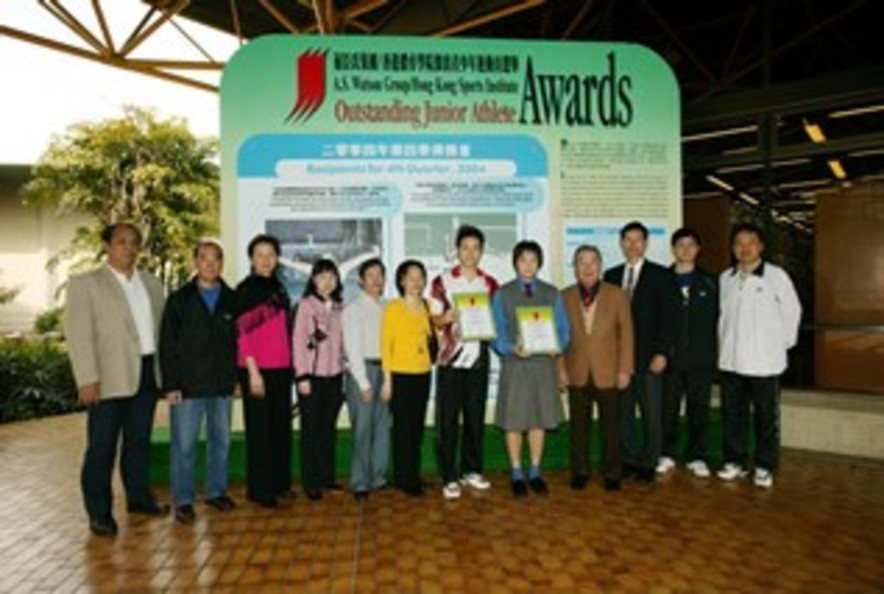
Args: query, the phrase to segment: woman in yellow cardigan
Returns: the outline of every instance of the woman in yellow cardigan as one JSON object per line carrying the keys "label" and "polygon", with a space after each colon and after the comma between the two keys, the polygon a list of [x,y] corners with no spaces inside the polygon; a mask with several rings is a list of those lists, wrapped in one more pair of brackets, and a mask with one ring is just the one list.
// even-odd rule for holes
{"label": "woman in yellow cardigan", "polygon": [[401,298],[391,300],[384,309],[381,331],[381,360],[384,377],[382,400],[389,401],[393,419],[392,435],[394,486],[412,497],[422,496],[423,490],[420,474],[422,440],[429,394],[432,368],[431,342],[435,337],[429,318],[429,309],[423,297],[426,281],[426,269],[418,260],[405,260],[396,269],[396,286]]}

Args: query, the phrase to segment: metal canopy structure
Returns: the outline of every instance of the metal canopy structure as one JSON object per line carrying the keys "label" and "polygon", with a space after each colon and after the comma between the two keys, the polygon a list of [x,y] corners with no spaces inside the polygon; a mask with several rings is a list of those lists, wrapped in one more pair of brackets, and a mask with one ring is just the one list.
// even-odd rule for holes
{"label": "metal canopy structure", "polygon": [[[0,33],[80,57],[215,92],[217,87],[193,74],[198,71],[217,71],[223,68],[179,23],[187,18],[232,34],[242,42],[270,33],[308,34],[469,36],[499,38],[638,42],[654,50],[671,65],[683,93],[684,191],[687,199],[725,194],[772,215],[774,220],[803,232],[812,232],[815,191],[843,184],[884,178],[884,46],[878,30],[876,3],[871,0],[719,0],[712,2],[629,0],[141,0],[145,17],[130,31],[117,39],[104,16],[102,0],[77,0],[90,6],[94,18],[86,19],[71,8],[76,0],[34,0],[78,38],[78,45],[0,25]],[[151,59],[132,54],[161,27],[175,27],[190,40],[202,59]]]}

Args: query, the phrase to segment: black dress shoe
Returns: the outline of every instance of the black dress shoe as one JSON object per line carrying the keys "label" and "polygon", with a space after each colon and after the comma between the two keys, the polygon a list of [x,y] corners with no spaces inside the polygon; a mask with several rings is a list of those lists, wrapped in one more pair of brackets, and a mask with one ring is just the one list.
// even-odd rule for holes
{"label": "black dress shoe", "polygon": [[287,500],[291,501],[297,499],[297,494],[293,489],[289,489],[282,492],[276,494],[277,499]]}
{"label": "black dress shoe", "polygon": [[310,489],[305,491],[308,498],[313,501],[319,500],[323,498],[323,495],[320,489]]}
{"label": "black dress shoe", "polygon": [[512,480],[511,485],[511,489],[514,496],[518,498],[526,497],[528,492],[527,487],[525,481],[520,479],[521,480]]}
{"label": "black dress shoe", "polygon": [[606,478],[604,481],[604,487],[606,491],[620,491],[621,487],[620,480]]}
{"label": "black dress shoe", "polygon": [[656,472],[655,468],[639,468],[636,473],[636,478],[639,482],[650,483],[654,482],[656,476]]}
{"label": "black dress shoe", "polygon": [[576,475],[571,478],[570,485],[571,489],[578,490],[583,490],[586,486],[588,482],[588,476],[583,474],[579,475]]}
{"label": "black dress shoe", "polygon": [[529,485],[533,491],[537,494],[542,495],[548,494],[548,488],[546,482],[539,476],[529,480]]}
{"label": "black dress shoe", "polygon": [[358,490],[360,491],[355,491],[353,495],[356,502],[364,502],[368,500],[369,496],[369,491],[365,490]]}
{"label": "black dress shoe", "polygon": [[267,508],[274,508],[278,507],[278,502],[275,497],[269,496],[271,497],[249,497],[248,499],[254,503],[262,507]]}
{"label": "black dress shoe", "polygon": [[225,494],[215,497],[206,499],[205,503],[219,511],[225,512],[234,509],[236,506],[235,502],[228,496]]}
{"label": "black dress shoe", "polygon": [[179,522],[186,524],[192,524],[195,520],[197,518],[192,505],[183,505],[181,506],[177,506],[175,510],[175,519]]}
{"label": "black dress shoe", "polygon": [[170,506],[167,504],[162,504],[153,501],[145,503],[128,505],[128,512],[134,514],[138,514],[152,516],[160,516],[168,514],[170,510]]}
{"label": "black dress shoe", "polygon": [[116,536],[118,532],[118,528],[116,522],[112,517],[108,516],[108,517],[90,519],[89,527],[92,533],[97,536]]}

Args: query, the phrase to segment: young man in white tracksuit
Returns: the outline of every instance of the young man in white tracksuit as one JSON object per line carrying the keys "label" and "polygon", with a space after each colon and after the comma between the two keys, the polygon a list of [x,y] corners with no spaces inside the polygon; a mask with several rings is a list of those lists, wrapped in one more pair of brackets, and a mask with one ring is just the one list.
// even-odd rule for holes
{"label": "young man in white tracksuit", "polygon": [[740,224],[733,230],[731,243],[737,264],[720,275],[719,361],[724,429],[724,467],[717,473],[722,480],[733,480],[747,475],[747,438],[750,408],[754,409],[754,420],[756,448],[754,458],[754,484],[769,489],[773,484],[773,473],[778,467],[780,438],[779,418],[780,376],[787,366],[787,350],[796,344],[802,309],[791,280],[783,269],[761,259],[764,247],[759,227],[749,224]]}

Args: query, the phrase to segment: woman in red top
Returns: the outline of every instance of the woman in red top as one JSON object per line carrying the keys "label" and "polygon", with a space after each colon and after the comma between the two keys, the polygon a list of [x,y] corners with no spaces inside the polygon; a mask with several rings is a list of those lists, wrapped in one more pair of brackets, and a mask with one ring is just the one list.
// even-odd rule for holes
{"label": "woman in red top", "polygon": [[291,357],[291,311],[288,293],[277,275],[280,246],[277,238],[267,235],[258,235],[248,244],[248,253],[251,263],[251,274],[236,287],[235,303],[237,334],[237,363],[239,370],[239,381],[242,388],[245,418],[247,459],[247,498],[263,507],[276,507],[278,498],[293,498],[295,493],[291,489],[291,460],[292,438],[290,409],[292,376]]}

